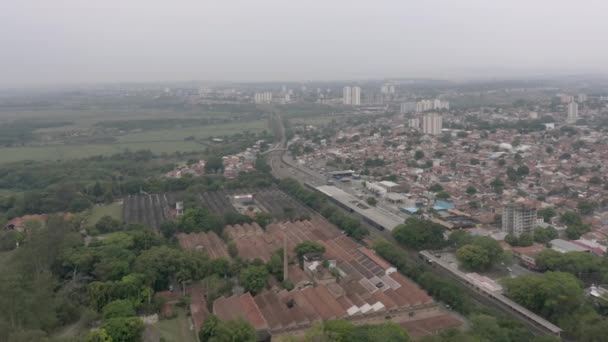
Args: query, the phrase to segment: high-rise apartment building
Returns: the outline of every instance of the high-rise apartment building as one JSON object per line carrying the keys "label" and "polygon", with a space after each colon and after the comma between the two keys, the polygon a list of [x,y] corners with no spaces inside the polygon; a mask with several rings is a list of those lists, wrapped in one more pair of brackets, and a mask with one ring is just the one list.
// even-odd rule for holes
{"label": "high-rise apartment building", "polygon": [[424,134],[437,135],[441,134],[442,126],[442,116],[436,113],[428,113],[423,118],[423,130]]}
{"label": "high-rise apartment building", "polygon": [[408,120],[408,124],[409,128],[418,129],[420,128],[420,119],[418,118],[411,118]]}
{"label": "high-rise apartment building", "polygon": [[537,209],[533,204],[524,202],[506,204],[503,208],[502,219],[502,230],[507,233],[512,234],[518,237],[523,233],[531,233],[536,226],[537,220]]}
{"label": "high-rise apartment building", "polygon": [[578,95],[578,102],[583,103],[581,102],[586,102],[587,100],[587,95],[583,93],[579,94]]}
{"label": "high-rise apartment building", "polygon": [[433,110],[440,110],[442,109],[449,110],[449,101],[443,101],[439,99],[435,99],[433,100],[422,100],[417,102],[416,105],[416,112],[423,112]]}
{"label": "high-rise apartment building", "polygon": [[577,102],[573,102],[575,101],[568,103],[567,118],[568,123],[575,123],[578,119],[578,106]]}
{"label": "high-rise apartment building", "polygon": [[262,92],[260,93],[255,93],[254,98],[254,102],[257,104],[267,104],[272,102],[272,93],[270,92]]}
{"label": "high-rise apartment building", "polygon": [[343,88],[343,96],[342,100],[344,105],[348,105],[359,106],[361,103],[361,88],[357,86],[349,87],[351,86],[347,86]]}

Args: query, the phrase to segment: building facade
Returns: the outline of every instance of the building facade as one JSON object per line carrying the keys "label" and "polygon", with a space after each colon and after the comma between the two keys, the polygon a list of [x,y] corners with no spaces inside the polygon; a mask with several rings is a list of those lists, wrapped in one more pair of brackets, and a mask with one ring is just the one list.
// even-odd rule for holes
{"label": "building facade", "polygon": [[257,104],[268,104],[272,102],[272,93],[270,92],[262,92],[260,93],[255,93],[254,98],[254,102]]}
{"label": "building facade", "polygon": [[345,105],[360,106],[361,102],[361,88],[357,86],[347,86],[343,88],[343,98],[342,96],[343,104]]}
{"label": "building facade", "polygon": [[532,232],[536,225],[537,221],[537,210],[535,206],[527,203],[511,203],[513,204],[508,204],[503,207],[502,222],[502,230],[508,234],[512,234],[518,237],[523,233],[528,233]]}
{"label": "building facade", "polygon": [[441,134],[442,126],[442,116],[436,113],[428,113],[423,118],[423,130],[424,134],[437,135]]}
{"label": "building facade", "polygon": [[578,117],[578,103],[573,101],[568,104],[567,121],[570,123],[574,123],[577,121]]}

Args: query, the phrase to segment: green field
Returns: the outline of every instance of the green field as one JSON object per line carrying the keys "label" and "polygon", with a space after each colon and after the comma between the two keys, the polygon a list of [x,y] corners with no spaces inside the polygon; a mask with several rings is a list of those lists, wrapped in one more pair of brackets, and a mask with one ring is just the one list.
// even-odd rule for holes
{"label": "green field", "polygon": [[0,252],[0,272],[3,272],[5,267],[6,267],[12,256],[15,252],[14,250],[12,251]]}
{"label": "green field", "polygon": [[87,220],[87,226],[92,226],[96,224],[99,220],[101,218],[105,216],[110,216],[122,222],[122,210],[123,206],[118,202],[113,202],[115,203],[100,206],[96,206],[91,209],[91,214],[87,217],[86,222]]}
{"label": "green field", "polygon": [[257,133],[267,129],[267,120],[258,120],[249,122],[225,124],[194,127],[175,128],[169,129],[149,131],[137,133],[133,133],[118,137],[118,141],[127,143],[170,140],[182,140],[188,137],[192,136],[199,139],[204,139],[212,136],[216,137],[218,136],[233,135],[240,132],[249,131],[253,133]]}
{"label": "green field", "polygon": [[58,160],[82,158],[97,155],[110,155],[123,152],[127,149],[133,151],[145,149],[150,150],[155,153],[173,153],[178,151],[182,152],[201,151],[204,147],[194,142],[188,141],[174,141],[168,142],[154,141],[148,142],[135,142],[104,144],[66,145],[32,146],[0,148],[0,163],[6,163],[24,160]]}
{"label": "green field", "polygon": [[178,315],[176,318],[165,320],[161,320],[153,325],[154,330],[156,330],[165,341],[195,342],[196,342],[195,332],[190,330],[190,320],[183,309],[175,308]]}
{"label": "green field", "polygon": [[202,145],[193,141],[183,141],[187,137],[194,136],[195,138],[202,139],[214,136],[231,135],[246,131],[257,133],[267,129],[267,120],[258,120],[244,123],[236,123],[195,127],[186,127],[127,134],[119,137],[117,143],[69,145],[28,146],[0,148],[0,164],[25,160],[39,161],[44,160],[58,160],[82,158],[97,155],[110,155],[123,152],[128,149],[132,151],[141,150],[149,150],[155,153],[167,153],[200,151],[204,149]]}

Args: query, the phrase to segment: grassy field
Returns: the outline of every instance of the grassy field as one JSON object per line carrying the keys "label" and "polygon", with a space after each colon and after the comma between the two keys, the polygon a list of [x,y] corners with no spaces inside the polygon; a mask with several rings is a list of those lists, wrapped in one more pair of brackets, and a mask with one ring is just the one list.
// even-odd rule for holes
{"label": "grassy field", "polygon": [[118,137],[118,143],[96,144],[68,145],[31,146],[0,148],[0,164],[24,160],[58,160],[82,158],[97,155],[110,155],[122,152],[128,149],[132,151],[145,149],[157,153],[166,153],[200,151],[204,149],[201,144],[191,141],[184,141],[184,138],[191,136],[202,139],[214,136],[232,135],[241,132],[248,131],[257,133],[267,129],[267,120],[258,120],[249,122],[193,127],[189,127],[133,133]]}
{"label": "grassy field", "polygon": [[258,120],[249,122],[214,125],[195,127],[174,128],[170,129],[150,131],[138,133],[133,133],[118,137],[118,141],[131,143],[136,142],[158,141],[165,140],[182,140],[187,137],[193,136],[196,138],[202,139],[214,136],[232,135],[238,133],[246,131],[257,133],[267,129],[267,120]]}
{"label": "grassy field", "polygon": [[190,321],[188,317],[183,309],[177,309],[178,316],[175,318],[167,320],[161,320],[157,323],[152,326],[157,329],[161,336],[167,341],[194,342],[198,341],[197,340],[194,331],[190,331]]}
{"label": "grassy field", "polygon": [[178,141],[165,142],[159,141],[151,141],[147,142],[134,142],[103,144],[71,145],[29,146],[21,147],[0,148],[0,163],[6,163],[24,160],[32,160],[36,161],[43,160],[56,160],[82,158],[97,155],[110,155],[122,152],[128,149],[132,151],[146,149],[156,153],[173,153],[178,151],[183,152],[198,151],[204,149],[201,145],[194,142]]}
{"label": "grassy field", "polygon": [[122,209],[123,207],[121,203],[117,202],[108,205],[96,206],[91,210],[91,214],[87,218],[87,226],[91,226],[96,224],[100,218],[106,216],[110,216],[118,220],[122,221]]}
{"label": "grassy field", "polygon": [[6,267],[11,258],[15,251],[14,250],[12,251],[0,252],[0,272],[3,272],[5,267]]}
{"label": "grassy field", "polygon": [[299,124],[297,123],[312,125],[319,125],[319,126],[328,124],[329,123],[334,119],[338,120],[340,118],[338,117],[325,116],[323,117],[297,117],[289,120],[294,124]]}

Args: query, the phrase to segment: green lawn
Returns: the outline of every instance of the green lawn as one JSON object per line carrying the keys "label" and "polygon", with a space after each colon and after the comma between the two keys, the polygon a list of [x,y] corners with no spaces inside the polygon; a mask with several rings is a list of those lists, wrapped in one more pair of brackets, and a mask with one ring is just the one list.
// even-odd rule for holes
{"label": "green lawn", "polygon": [[166,320],[161,320],[157,323],[153,325],[159,331],[161,336],[167,341],[194,342],[196,342],[195,332],[190,330],[190,320],[183,309],[176,308],[178,315],[177,317],[172,319]]}
{"label": "green lawn", "polygon": [[108,205],[96,206],[91,210],[91,215],[87,219],[87,226],[92,226],[96,224],[99,219],[103,217],[108,215],[122,222],[122,208],[123,208],[122,204],[116,202]]}
{"label": "green lawn", "polygon": [[267,129],[267,120],[258,120],[249,122],[224,124],[194,127],[175,128],[142,132],[138,133],[133,133],[118,137],[118,142],[142,142],[153,141],[182,140],[187,137],[194,136],[195,138],[202,139],[214,136],[232,135],[246,131],[257,133]]}

